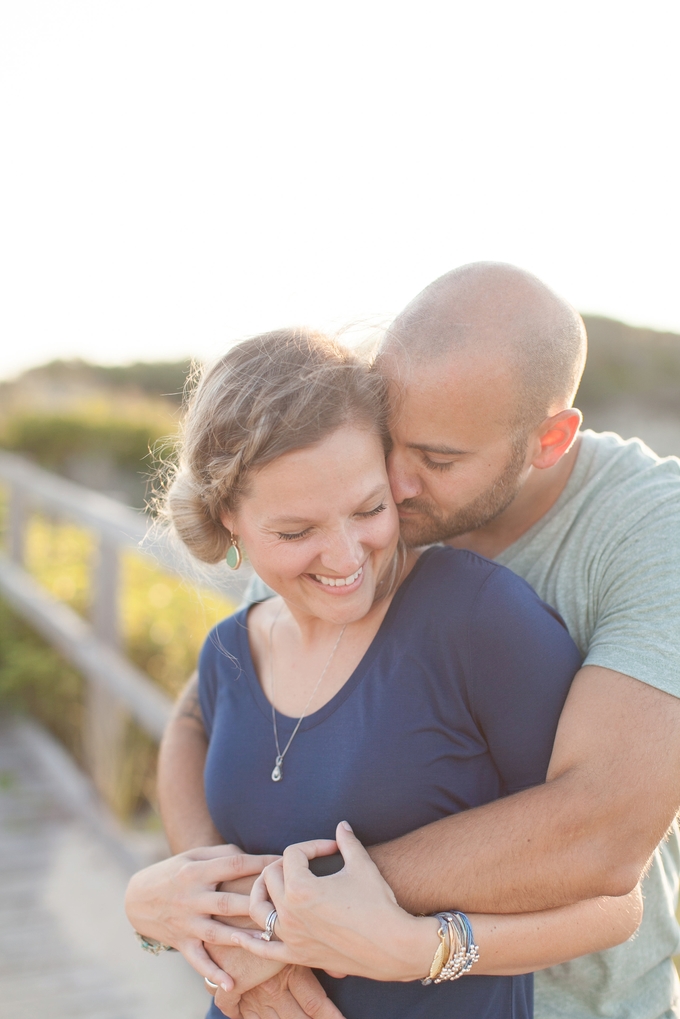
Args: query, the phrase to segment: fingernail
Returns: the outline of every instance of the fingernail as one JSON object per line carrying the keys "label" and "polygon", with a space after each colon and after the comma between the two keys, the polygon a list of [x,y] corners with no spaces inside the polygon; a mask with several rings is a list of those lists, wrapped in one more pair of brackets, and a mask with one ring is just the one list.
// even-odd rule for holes
{"label": "fingernail", "polygon": [[224,993],[229,993],[229,987],[225,984],[227,983],[223,983],[219,986],[226,992]]}
{"label": "fingernail", "polygon": [[344,820],[339,824],[343,827],[350,832],[354,832],[351,826],[347,821]]}

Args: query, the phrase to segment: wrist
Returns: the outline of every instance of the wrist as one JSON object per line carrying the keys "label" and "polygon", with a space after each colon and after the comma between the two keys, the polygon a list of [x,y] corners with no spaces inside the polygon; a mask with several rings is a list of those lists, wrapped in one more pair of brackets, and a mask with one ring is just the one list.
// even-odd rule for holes
{"label": "wrist", "polygon": [[438,935],[439,921],[434,917],[415,917],[409,914],[403,914],[403,919],[396,931],[395,945],[398,975],[391,978],[404,982],[422,979],[429,973],[434,955],[440,943]]}

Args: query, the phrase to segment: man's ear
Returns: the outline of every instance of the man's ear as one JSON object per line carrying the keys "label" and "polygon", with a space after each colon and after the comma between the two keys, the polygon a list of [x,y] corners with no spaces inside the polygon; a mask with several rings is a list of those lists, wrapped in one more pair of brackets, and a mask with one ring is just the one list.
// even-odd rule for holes
{"label": "man's ear", "polygon": [[569,408],[545,419],[535,434],[541,449],[538,454],[532,461],[532,465],[538,469],[544,469],[554,466],[569,450],[572,446],[582,422],[582,414],[577,408]]}

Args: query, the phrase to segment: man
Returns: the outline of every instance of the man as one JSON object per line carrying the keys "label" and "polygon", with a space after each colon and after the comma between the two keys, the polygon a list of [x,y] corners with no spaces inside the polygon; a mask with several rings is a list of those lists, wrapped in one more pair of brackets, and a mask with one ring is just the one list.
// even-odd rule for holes
{"label": "man", "polygon": [[[390,382],[393,444],[388,468],[405,540],[414,546],[444,541],[495,559],[524,577],[563,617],[584,658],[561,717],[546,785],[440,821],[370,852],[403,907],[422,914],[451,907],[477,912],[538,910],[601,895],[625,895],[644,873],[645,916],[636,940],[536,976],[536,1019],[606,1016],[657,1019],[680,1015],[680,993],[671,957],[680,947],[679,931],[674,917],[680,868],[680,844],[674,818],[680,802],[680,468],[677,460],[658,461],[643,445],[579,430],[581,415],[571,407],[585,361],[585,331],[578,313],[532,276],[510,266],[482,263],[456,269],[426,288],[392,324],[379,350],[376,365]],[[219,841],[200,803],[200,771],[205,750],[200,722],[184,716],[175,718],[165,742],[159,776],[164,815],[174,850]],[[298,978],[305,993],[281,986],[278,998],[263,999],[266,985],[243,996],[243,1015],[301,1016],[295,994],[310,1016],[324,1004],[314,997],[311,976]],[[210,949],[229,972],[229,954]],[[218,995],[216,1002],[229,1011],[234,999]]]}

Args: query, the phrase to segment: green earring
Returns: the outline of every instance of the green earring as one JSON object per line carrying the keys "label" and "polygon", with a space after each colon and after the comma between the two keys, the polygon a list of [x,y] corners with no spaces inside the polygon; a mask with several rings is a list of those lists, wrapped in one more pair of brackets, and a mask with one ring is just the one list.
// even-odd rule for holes
{"label": "green earring", "polygon": [[228,567],[232,570],[238,570],[242,562],[242,556],[237,537],[232,533],[230,540],[230,544],[226,554],[226,562]]}

